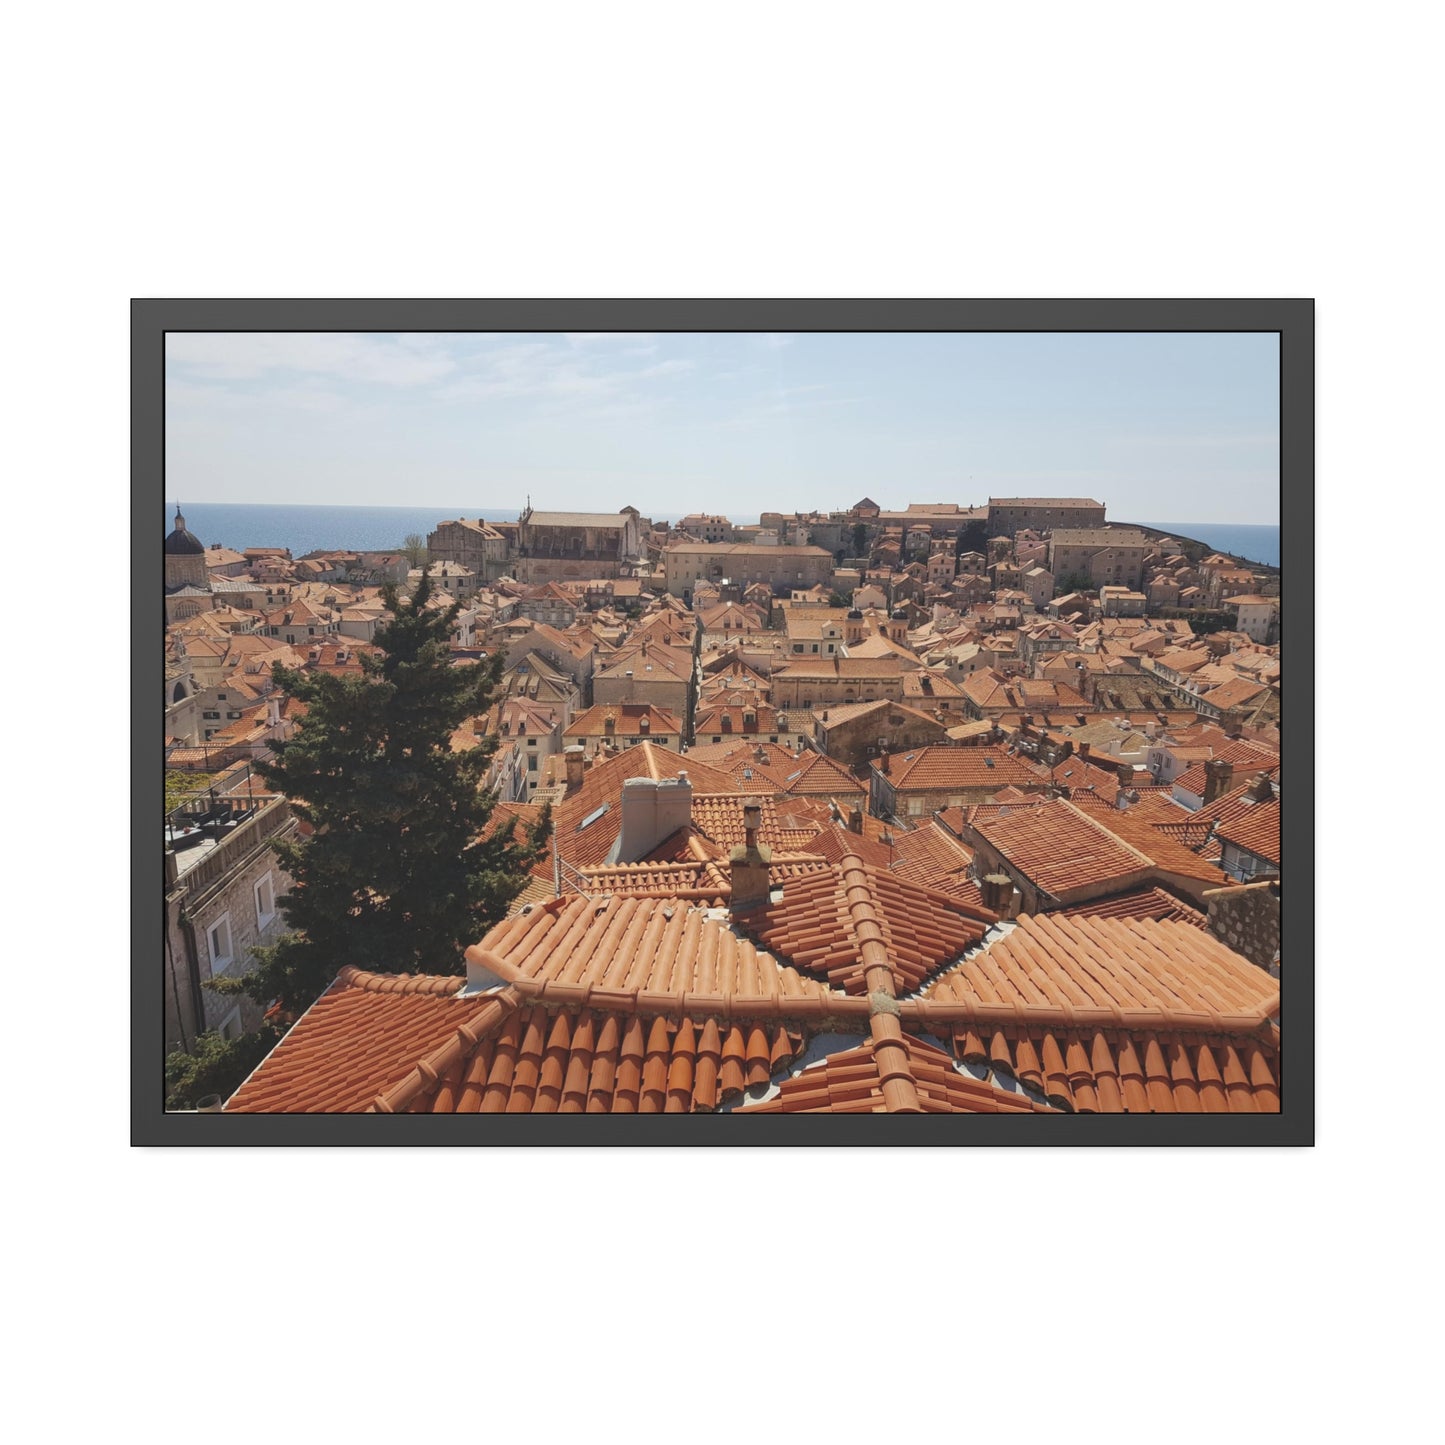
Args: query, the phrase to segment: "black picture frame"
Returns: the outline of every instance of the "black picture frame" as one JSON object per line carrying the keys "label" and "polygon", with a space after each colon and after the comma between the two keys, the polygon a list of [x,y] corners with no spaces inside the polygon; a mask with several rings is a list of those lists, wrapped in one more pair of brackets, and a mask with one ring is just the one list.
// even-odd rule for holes
{"label": "black picture frame", "polygon": [[1281,571],[1289,586],[1289,706],[1283,711],[1281,748],[1290,787],[1282,812],[1282,842],[1291,859],[1282,907],[1282,952],[1290,958],[1282,993],[1281,1111],[1278,1115],[872,1116],[861,1115],[449,1116],[167,1114],[163,1107],[162,907],[163,860],[154,838],[154,800],[163,767],[154,727],[164,665],[154,640],[161,570],[142,567],[132,582],[132,1050],[131,1142],[148,1146],[840,1146],[1308,1146],[1315,1134],[1314,871],[1314,301],[1292,299],[768,300],[133,299],[131,304],[132,548],[137,559],[161,553],[156,520],[165,497],[164,344],[167,331],[684,331],[1275,332],[1280,338]]}

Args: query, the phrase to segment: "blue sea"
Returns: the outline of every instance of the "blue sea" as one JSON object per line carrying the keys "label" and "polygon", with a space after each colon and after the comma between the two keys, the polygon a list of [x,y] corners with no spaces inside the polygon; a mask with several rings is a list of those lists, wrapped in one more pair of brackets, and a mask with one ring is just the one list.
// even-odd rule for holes
{"label": "blue sea", "polygon": [[[516,521],[521,505],[409,506],[264,505],[181,502],[188,529],[205,545],[218,543],[237,550],[254,546],[286,547],[297,557],[312,551],[330,549],[366,551],[397,549],[411,532],[425,537],[439,522],[461,516],[481,516],[492,521]],[[1204,542],[1210,546],[1260,564],[1279,566],[1279,526],[1175,522],[1147,522],[1152,526]],[[167,502],[163,532],[172,528],[175,504]],[[654,514],[653,520],[675,522],[683,514]]]}
{"label": "blue sea", "polygon": [[[516,522],[522,508],[521,503],[492,507],[473,503],[462,506],[403,506],[283,505],[188,503],[182,499],[181,508],[188,529],[205,545],[220,544],[239,551],[247,547],[287,547],[295,558],[317,550],[383,551],[400,549],[407,535],[415,533],[425,538],[442,520],[480,516],[490,521]],[[165,532],[173,528],[175,502],[166,503]]]}
{"label": "blue sea", "polygon": [[1144,525],[1203,542],[1219,551],[1255,563],[1273,567],[1280,567],[1280,527],[1276,525],[1170,522],[1145,521]]}

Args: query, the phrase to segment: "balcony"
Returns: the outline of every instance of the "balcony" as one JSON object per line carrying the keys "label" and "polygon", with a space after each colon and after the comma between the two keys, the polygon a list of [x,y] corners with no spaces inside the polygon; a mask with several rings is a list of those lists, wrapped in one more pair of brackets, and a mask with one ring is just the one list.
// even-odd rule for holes
{"label": "balcony", "polygon": [[208,793],[192,795],[164,818],[164,849],[174,860],[175,880],[185,878],[190,888],[205,887],[213,874],[218,879],[230,863],[279,832],[292,818],[283,798],[276,794],[224,795]]}

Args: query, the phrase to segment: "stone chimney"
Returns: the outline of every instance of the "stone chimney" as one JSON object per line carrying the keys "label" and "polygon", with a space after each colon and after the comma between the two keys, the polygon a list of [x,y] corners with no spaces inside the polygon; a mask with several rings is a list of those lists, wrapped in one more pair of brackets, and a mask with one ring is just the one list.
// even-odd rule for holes
{"label": "stone chimney", "polygon": [[863,813],[861,807],[854,806],[849,809],[847,824],[848,830],[853,833],[861,835],[863,830]]}
{"label": "stone chimney", "polygon": [[1091,745],[1087,742],[1080,742],[1077,748],[1077,752],[1080,759],[1085,762],[1089,761],[1091,754]]}
{"label": "stone chimney", "polygon": [[1261,771],[1256,775],[1251,784],[1249,796],[1255,803],[1268,801],[1273,797],[1274,792],[1272,783],[1267,772]]}
{"label": "stone chimney", "polygon": [[567,786],[569,790],[582,785],[585,763],[585,748],[579,744],[564,749]]}
{"label": "stone chimney", "polygon": [[1003,873],[994,873],[983,877],[978,881],[984,907],[1002,917],[1008,916],[1012,905],[1013,883],[1010,877]]}
{"label": "stone chimney", "polygon": [[769,898],[771,847],[757,843],[762,814],[760,800],[749,796],[743,803],[745,842],[733,848],[729,856],[731,891],[729,909],[734,912],[767,902]]}
{"label": "stone chimney", "polygon": [[1204,765],[1206,777],[1202,804],[1207,807],[1232,788],[1233,783],[1234,763],[1222,759],[1208,759]]}
{"label": "stone chimney", "polygon": [[604,718],[604,733],[606,737],[610,739],[615,735],[616,727],[616,720],[615,716],[609,713]]}
{"label": "stone chimney", "polygon": [[1116,765],[1116,777],[1120,788],[1126,788],[1132,785],[1134,778],[1134,764],[1126,762],[1121,762]]}
{"label": "stone chimney", "polygon": [[625,781],[622,788],[620,832],[614,862],[635,863],[677,830],[691,823],[692,784],[684,771],[675,779],[632,778]]}

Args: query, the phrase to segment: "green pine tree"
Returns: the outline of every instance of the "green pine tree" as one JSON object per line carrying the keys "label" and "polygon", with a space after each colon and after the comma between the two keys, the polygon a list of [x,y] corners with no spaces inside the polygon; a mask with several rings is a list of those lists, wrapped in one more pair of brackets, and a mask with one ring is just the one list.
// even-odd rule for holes
{"label": "green pine tree", "polygon": [[392,617],[373,639],[380,652],[361,655],[362,676],[309,673],[276,665],[272,671],[278,687],[306,706],[292,737],[275,745],[276,760],[256,765],[267,783],[285,795],[310,833],[275,846],[295,886],[278,901],[291,932],[274,946],[254,951],[252,972],[222,983],[221,992],[242,992],[293,1015],[309,1007],[345,964],[386,973],[463,973],[464,951],[498,921],[526,882],[528,869],[544,852],[551,825],[548,809],[520,839],[512,819],[483,839],[496,800],[481,788],[497,737],[462,753],[451,750],[450,737],[463,722],[485,711],[502,670],[500,656],[489,666],[451,664],[447,643],[460,603],[443,610],[427,606],[432,586],[425,578],[409,602],[388,586],[382,594]]}

